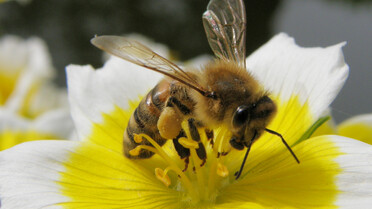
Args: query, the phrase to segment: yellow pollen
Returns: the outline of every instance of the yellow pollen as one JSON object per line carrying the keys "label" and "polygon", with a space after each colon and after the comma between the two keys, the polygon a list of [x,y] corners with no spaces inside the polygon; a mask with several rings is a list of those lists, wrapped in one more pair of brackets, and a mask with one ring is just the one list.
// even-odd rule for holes
{"label": "yellow pollen", "polygon": [[138,156],[141,149],[140,149],[137,147],[129,151],[129,154],[133,156]]}
{"label": "yellow pollen", "polygon": [[183,147],[191,149],[198,149],[199,147],[198,142],[195,141],[184,137],[181,137],[179,140],[179,142]]}
{"label": "yellow pollen", "polygon": [[228,171],[227,167],[219,162],[218,161],[217,168],[217,174],[222,177],[227,177],[229,175],[229,171]]}
{"label": "yellow pollen", "polygon": [[168,175],[167,176],[168,169],[164,169],[166,170],[164,171],[160,168],[155,168],[155,175],[157,178],[158,179],[162,182],[163,182],[166,187],[170,187],[169,186],[171,183],[171,181]]}
{"label": "yellow pollen", "polygon": [[143,138],[138,134],[134,134],[134,138],[133,136],[135,142],[137,143],[141,143],[143,140]]}
{"label": "yellow pollen", "polygon": [[158,150],[153,147],[146,145],[139,145],[133,149],[129,151],[129,154],[133,156],[137,156],[139,155],[141,150],[144,149],[144,150],[148,150],[150,151],[158,154],[159,153]]}
{"label": "yellow pollen", "polygon": [[[150,142],[152,146],[143,145],[139,145],[134,149],[146,149],[155,153],[162,157],[164,161],[170,165],[164,172],[165,174],[170,170],[174,171],[179,177],[179,179],[185,187],[189,192],[189,193],[194,199],[198,199],[197,192],[196,194],[195,189],[189,179],[182,170],[182,169],[178,167],[177,163],[168,154],[163,148],[162,146],[161,146],[149,136],[145,134],[139,134],[136,136],[145,139],[149,142]],[[155,171],[156,178],[161,177],[163,178],[160,179],[163,183],[164,181],[164,176],[159,174],[159,176],[157,171]],[[169,179],[169,184],[171,183]]]}
{"label": "yellow pollen", "polygon": [[[180,184],[187,190],[191,200],[190,204],[197,204],[204,201],[209,202],[213,202],[217,194],[219,182],[221,181],[221,177],[225,178],[229,176],[229,170],[222,162],[224,155],[216,157],[219,151],[223,152],[229,149],[223,139],[230,137],[224,137],[225,131],[221,132],[217,132],[217,135],[223,138],[216,141],[219,143],[214,145],[218,147],[217,151],[207,145],[208,141],[206,134],[203,130],[198,130],[200,137],[200,141],[194,141],[190,135],[190,133],[187,121],[182,124],[182,127],[186,134],[186,137],[180,137],[178,140],[179,144],[185,148],[189,149],[189,155],[184,159],[180,159],[186,163],[184,164],[180,164],[177,159],[170,155],[167,145],[161,146],[149,136],[143,133],[134,135],[134,140],[137,142],[141,142],[144,140],[150,143],[151,145],[140,144],[134,149],[130,151],[130,155],[139,155],[141,150],[147,150],[155,153],[161,157],[167,165],[165,169],[159,167],[155,168],[154,173],[156,178],[169,188],[178,188]],[[201,147],[200,143],[203,143],[208,161],[208,166],[206,163],[206,159],[200,159]],[[173,174],[176,174],[177,178],[170,180]],[[171,170],[175,173],[168,174]]]}

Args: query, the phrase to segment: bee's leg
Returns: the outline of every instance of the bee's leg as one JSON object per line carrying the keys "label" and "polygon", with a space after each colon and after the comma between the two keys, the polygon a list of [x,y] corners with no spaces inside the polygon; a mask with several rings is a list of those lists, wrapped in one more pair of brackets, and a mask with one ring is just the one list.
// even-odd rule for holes
{"label": "bee's leg", "polygon": [[182,137],[186,137],[186,135],[184,131],[182,129],[181,131],[177,137],[173,139],[173,142],[175,149],[182,160],[183,158],[185,162],[185,169],[184,167],[183,172],[187,170],[189,162],[190,151],[189,149],[184,147],[180,144],[178,140]]}
{"label": "bee's leg", "polygon": [[183,104],[175,97],[171,96],[172,97],[169,97],[167,102],[166,105],[168,107],[177,107],[182,114],[184,115],[188,115],[192,112],[191,111],[187,106]]}
{"label": "bee's leg", "polygon": [[205,148],[202,142],[201,141],[199,133],[195,124],[195,119],[191,118],[189,119],[188,120],[188,124],[191,137],[194,141],[198,142],[199,147],[196,151],[199,158],[200,159],[203,161],[200,166],[202,166],[206,163],[206,159],[207,157]]}
{"label": "bee's leg", "polygon": [[179,101],[178,99],[172,96],[170,97],[169,97],[165,105],[165,106],[160,115],[157,123],[157,127],[161,136],[166,139],[173,139],[177,137],[181,130],[181,124],[184,117],[186,115],[190,114],[190,109]]}
{"label": "bee's leg", "polygon": [[210,143],[212,146],[213,148],[214,144],[214,134],[213,130],[211,130],[207,128],[206,127],[205,131],[207,138],[210,142]]}

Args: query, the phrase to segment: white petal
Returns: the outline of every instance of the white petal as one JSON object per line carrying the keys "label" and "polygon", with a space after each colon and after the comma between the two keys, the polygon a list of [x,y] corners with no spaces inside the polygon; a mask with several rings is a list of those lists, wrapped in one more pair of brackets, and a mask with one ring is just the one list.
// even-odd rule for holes
{"label": "white petal", "polygon": [[38,118],[33,122],[35,130],[38,130],[44,133],[51,133],[61,139],[70,139],[70,137],[73,133],[75,131],[72,119],[69,110],[63,109],[58,109],[50,111],[49,111]]}
{"label": "white petal", "polygon": [[60,208],[56,205],[52,206],[53,203],[59,203],[69,201],[69,199],[61,194],[60,189],[56,182],[60,179],[60,173],[65,169],[61,162],[67,160],[69,155],[69,150],[74,149],[75,143],[68,141],[39,141],[37,142],[25,143],[4,151],[0,153],[0,193],[2,209],[10,209],[21,208],[25,209],[46,208]]}
{"label": "white petal", "polygon": [[311,111],[316,118],[328,107],[338,93],[345,81],[348,75],[348,67],[343,58],[342,48],[346,43],[341,43],[336,45],[324,48],[319,47],[307,48],[300,47],[295,44],[294,39],[283,33],[276,36],[247,58],[247,68],[261,82],[265,89],[269,90],[273,94],[280,97],[283,101],[287,101],[291,96],[298,95],[302,103],[308,102]]}
{"label": "white petal", "polygon": [[361,114],[363,115],[358,115],[350,118],[342,122],[339,126],[346,126],[356,124],[364,124],[368,126],[372,127],[372,114]]}
{"label": "white petal", "polygon": [[[8,35],[0,39],[0,63],[1,69],[2,71],[6,71],[8,73],[14,73],[23,68],[27,63],[27,55],[28,57],[26,46],[23,40],[22,39],[15,36],[12,36]],[[16,54],[18,56],[13,56]]]}
{"label": "white petal", "polygon": [[59,88],[55,85],[49,81],[50,82],[43,82],[43,83],[38,90],[32,97],[27,105],[27,110],[29,114],[30,115],[35,116],[39,116],[51,110],[60,109],[64,109],[68,110],[69,108],[67,93],[66,89],[64,88]]}
{"label": "white petal", "polygon": [[2,200],[2,208],[45,208],[62,205],[67,208],[156,208],[160,205],[166,205],[170,208],[176,208],[180,201],[181,193],[166,187],[155,177],[153,169],[145,169],[139,164],[126,158],[120,153],[115,153],[103,147],[94,144],[74,141],[41,141],[37,142],[25,143],[0,153],[0,196]]}
{"label": "white petal", "polygon": [[229,185],[222,191],[220,202],[245,201],[251,201],[275,208],[279,208],[286,206],[289,208],[328,208],[336,205],[342,208],[369,208],[372,204],[372,146],[350,138],[332,135],[324,135],[306,140],[293,147],[293,150],[297,155],[302,163],[296,164],[290,155],[288,155],[287,150],[283,149],[281,153],[272,155],[266,160],[260,160],[259,154],[251,153],[251,158],[247,160],[246,169],[247,173],[243,173],[242,179],[234,184]]}
{"label": "white petal", "polygon": [[115,105],[125,110],[129,107],[129,101],[135,101],[139,99],[139,96],[144,96],[160,79],[162,75],[120,59],[113,56],[104,66],[102,69],[95,70],[90,66],[81,66],[71,65],[67,67],[69,97],[73,119],[80,138],[84,138],[84,135],[89,134],[92,121],[95,122],[100,122],[102,113],[106,113],[112,110]]}
{"label": "white petal", "polygon": [[336,142],[340,149],[340,152],[345,154],[335,158],[343,172],[337,176],[337,185],[340,191],[336,204],[345,208],[370,208],[372,204],[372,146],[357,140],[352,140],[348,138],[337,136],[332,136],[334,142]]}
{"label": "white petal", "polygon": [[68,110],[61,109],[57,109],[48,112],[39,117],[34,120],[29,120],[9,111],[4,110],[0,110],[0,132],[5,131],[26,131],[24,132],[30,131],[34,131],[38,133],[43,134],[51,135],[59,139],[68,139],[72,134],[74,130],[73,124]]}
{"label": "white petal", "polygon": [[29,122],[28,120],[18,115],[8,111],[3,110],[5,109],[0,109],[0,131],[11,129],[15,128],[19,130],[23,130],[27,129]]}

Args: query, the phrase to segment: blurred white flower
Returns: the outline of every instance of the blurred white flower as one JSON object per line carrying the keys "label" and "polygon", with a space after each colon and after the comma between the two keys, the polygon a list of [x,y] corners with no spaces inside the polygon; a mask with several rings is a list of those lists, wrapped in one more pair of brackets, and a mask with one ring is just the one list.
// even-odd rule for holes
{"label": "blurred white flower", "polygon": [[329,120],[320,126],[313,134],[313,136],[330,135],[336,134],[347,137],[356,139],[361,141],[372,145],[372,113],[365,113],[367,114],[356,115],[352,117],[345,120],[338,124],[333,120]]}
{"label": "blurred white flower", "polygon": [[[58,89],[52,82],[55,71],[52,65],[50,57],[45,44],[40,38],[32,38],[25,40],[15,36],[8,35],[0,39],[0,150],[24,141],[49,138],[59,139],[60,138],[67,138],[71,134],[72,124],[69,114],[66,90]],[[53,128],[48,128],[48,126],[62,126],[56,133]],[[42,127],[36,124],[43,124],[47,124]]]}

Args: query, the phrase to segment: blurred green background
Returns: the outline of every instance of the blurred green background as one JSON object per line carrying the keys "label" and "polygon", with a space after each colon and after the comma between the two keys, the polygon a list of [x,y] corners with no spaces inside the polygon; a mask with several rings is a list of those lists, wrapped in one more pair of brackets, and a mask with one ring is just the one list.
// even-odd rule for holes
{"label": "blurred green background", "polygon": [[[89,64],[99,68],[102,64],[102,52],[91,45],[89,41],[95,34],[102,35],[120,35],[128,33],[138,33],[149,37],[158,42],[166,44],[180,60],[184,60],[206,53],[212,53],[207,42],[202,24],[201,17],[207,6],[209,0],[108,0],[104,1],[92,0],[88,1],[78,0],[33,0],[26,3],[11,1],[0,4],[0,35],[11,34],[18,35],[25,38],[32,36],[38,36],[46,41],[52,56],[54,65],[58,70],[58,78],[56,82],[61,86],[65,85],[65,78],[64,67],[69,64]],[[345,41],[349,42],[344,50],[346,60],[351,70],[350,76],[344,88],[332,106],[336,120],[340,121],[353,115],[372,112],[372,5],[370,0],[349,1],[345,0],[254,0],[245,2],[247,13],[247,55],[252,52],[278,32],[285,32],[294,37],[300,46],[326,46]]]}

